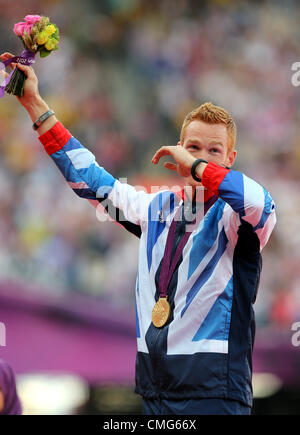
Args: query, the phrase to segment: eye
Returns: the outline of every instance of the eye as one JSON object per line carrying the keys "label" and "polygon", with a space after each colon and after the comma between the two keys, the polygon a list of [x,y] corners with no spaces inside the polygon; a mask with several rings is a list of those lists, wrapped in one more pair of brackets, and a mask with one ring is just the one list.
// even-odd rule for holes
{"label": "eye", "polygon": [[188,144],[188,148],[196,150],[200,149],[199,148],[198,146],[194,144],[190,144],[189,146]]}
{"label": "eye", "polygon": [[218,153],[221,151],[217,148],[212,148],[211,147],[210,152],[214,153]]}

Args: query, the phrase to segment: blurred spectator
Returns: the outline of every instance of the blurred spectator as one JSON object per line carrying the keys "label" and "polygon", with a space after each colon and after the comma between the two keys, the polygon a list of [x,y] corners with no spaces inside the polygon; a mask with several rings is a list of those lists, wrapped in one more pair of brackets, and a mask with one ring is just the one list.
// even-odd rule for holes
{"label": "blurred spectator", "polygon": [[15,377],[14,373],[12,369],[6,361],[0,359],[0,415],[19,415],[22,413],[21,404],[17,394],[16,387]]}

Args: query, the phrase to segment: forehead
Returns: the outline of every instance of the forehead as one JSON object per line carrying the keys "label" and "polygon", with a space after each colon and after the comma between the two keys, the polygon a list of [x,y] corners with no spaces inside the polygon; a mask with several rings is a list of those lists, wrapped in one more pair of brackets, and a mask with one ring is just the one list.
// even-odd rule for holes
{"label": "forehead", "polygon": [[214,124],[209,124],[200,120],[194,120],[186,126],[184,133],[184,143],[191,139],[199,139],[200,141],[213,140],[221,141],[224,145],[228,143],[228,134],[227,130],[226,125],[222,123]]}

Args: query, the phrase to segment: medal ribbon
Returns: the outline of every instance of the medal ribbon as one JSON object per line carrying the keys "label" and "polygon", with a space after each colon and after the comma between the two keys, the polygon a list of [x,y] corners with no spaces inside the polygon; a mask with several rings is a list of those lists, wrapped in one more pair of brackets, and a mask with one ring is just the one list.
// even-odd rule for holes
{"label": "medal ribbon", "polygon": [[[24,50],[21,54],[21,56],[17,56],[7,59],[8,60],[1,62],[0,60],[0,70],[4,69],[6,67],[11,63],[21,63],[25,65],[31,65],[35,62],[34,57],[35,59],[35,53],[31,52],[28,50]],[[10,81],[10,80],[15,69],[11,71],[11,73],[4,80],[0,87],[0,98],[4,97],[5,92],[5,88]]]}
{"label": "medal ribbon", "polygon": [[159,298],[166,298],[169,284],[174,271],[179,260],[182,252],[192,232],[186,232],[182,238],[176,249],[174,256],[171,263],[172,246],[174,242],[176,229],[177,219],[179,215],[180,211],[182,211],[182,207],[179,208],[170,226],[166,244],[164,254],[159,281]]}

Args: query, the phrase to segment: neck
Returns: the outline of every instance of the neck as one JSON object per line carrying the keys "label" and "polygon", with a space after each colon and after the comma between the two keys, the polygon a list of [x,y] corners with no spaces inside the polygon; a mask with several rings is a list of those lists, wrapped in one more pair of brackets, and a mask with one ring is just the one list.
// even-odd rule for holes
{"label": "neck", "polygon": [[203,188],[199,188],[199,186],[186,185],[183,189],[182,192],[182,199],[190,201],[194,200],[196,202],[205,202],[207,201],[215,195],[215,193],[201,186]]}

